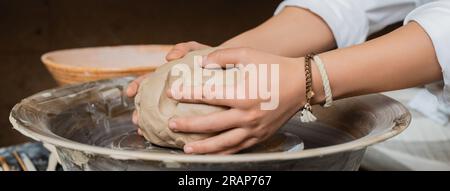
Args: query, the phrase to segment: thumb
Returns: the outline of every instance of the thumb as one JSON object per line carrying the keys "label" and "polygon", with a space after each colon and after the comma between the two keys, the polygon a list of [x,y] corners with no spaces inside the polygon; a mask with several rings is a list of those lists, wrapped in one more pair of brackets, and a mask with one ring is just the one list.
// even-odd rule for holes
{"label": "thumb", "polygon": [[223,68],[227,68],[227,65],[233,64],[231,65],[240,64],[245,64],[249,53],[251,51],[247,48],[225,48],[227,49],[222,49],[216,50],[211,53],[207,55],[206,59],[203,63],[203,66],[206,66],[210,64],[218,65]]}
{"label": "thumb", "polygon": [[207,48],[210,46],[193,41],[189,41],[191,42],[186,42],[177,44],[170,50],[166,56],[166,60],[169,61],[179,59],[185,56],[188,52],[202,49]]}

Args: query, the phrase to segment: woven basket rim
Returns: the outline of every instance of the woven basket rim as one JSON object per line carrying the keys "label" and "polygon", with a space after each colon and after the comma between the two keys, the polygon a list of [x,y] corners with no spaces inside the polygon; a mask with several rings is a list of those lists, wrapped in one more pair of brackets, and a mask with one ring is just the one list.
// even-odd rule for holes
{"label": "woven basket rim", "polygon": [[106,68],[86,66],[81,66],[67,65],[55,62],[50,58],[53,54],[69,51],[81,50],[94,49],[109,48],[132,47],[147,47],[164,50],[166,49],[169,50],[174,45],[162,44],[150,44],[148,45],[129,45],[107,46],[90,47],[80,48],[66,49],[51,51],[46,53],[41,56],[41,60],[43,64],[47,67],[52,68],[56,70],[62,70],[70,72],[75,72],[106,73],[129,73],[142,71],[151,70],[156,68],[159,66],[141,66],[122,68]]}

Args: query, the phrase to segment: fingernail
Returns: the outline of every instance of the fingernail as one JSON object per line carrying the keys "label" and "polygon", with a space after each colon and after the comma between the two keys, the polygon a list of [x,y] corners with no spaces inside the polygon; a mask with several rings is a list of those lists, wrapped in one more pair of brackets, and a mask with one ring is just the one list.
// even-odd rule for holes
{"label": "fingernail", "polygon": [[170,89],[168,89],[166,93],[167,97],[173,99],[178,100],[182,98],[183,96],[183,92],[180,91],[175,89],[174,90]]}
{"label": "fingernail", "polygon": [[138,120],[136,115],[133,115],[132,118],[132,123],[134,124],[138,124]]}
{"label": "fingernail", "polygon": [[167,89],[166,91],[166,95],[170,98],[174,97],[172,95],[172,90],[171,89]]}
{"label": "fingernail", "polygon": [[169,53],[167,56],[167,58],[172,59],[174,58],[176,54],[172,53]]}
{"label": "fingernail", "polygon": [[189,146],[185,146],[184,148],[184,152],[188,154],[192,153],[193,152],[193,148]]}
{"label": "fingernail", "polygon": [[207,59],[207,55],[203,55],[205,56],[202,56],[202,66],[205,66],[209,64],[207,63],[209,63]]}
{"label": "fingernail", "polygon": [[126,90],[126,93],[128,97],[131,97],[133,92],[132,91],[130,86],[128,86]]}
{"label": "fingernail", "polygon": [[176,123],[172,120],[170,120],[169,123],[169,127],[171,130],[175,130],[176,128]]}

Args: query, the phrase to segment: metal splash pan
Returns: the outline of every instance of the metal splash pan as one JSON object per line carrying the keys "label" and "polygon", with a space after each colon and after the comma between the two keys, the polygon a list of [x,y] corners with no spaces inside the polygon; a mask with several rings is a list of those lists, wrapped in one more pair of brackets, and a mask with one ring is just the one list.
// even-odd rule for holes
{"label": "metal splash pan", "polygon": [[134,108],[133,101],[123,95],[123,90],[133,78],[129,77],[124,77],[61,87],[40,92],[23,100],[12,109],[10,116],[10,120],[16,130],[29,137],[51,146],[56,152],[59,160],[65,170],[357,170],[359,166],[367,146],[386,140],[400,133],[409,125],[411,118],[409,111],[397,101],[379,94],[368,95],[338,100],[333,107],[325,109],[314,107],[319,120],[313,123],[301,124],[298,113],[292,117],[280,130],[276,135],[266,141],[238,154],[228,155],[188,155],[178,150],[163,148],[152,145],[136,134],[136,130],[131,121],[131,115]]}

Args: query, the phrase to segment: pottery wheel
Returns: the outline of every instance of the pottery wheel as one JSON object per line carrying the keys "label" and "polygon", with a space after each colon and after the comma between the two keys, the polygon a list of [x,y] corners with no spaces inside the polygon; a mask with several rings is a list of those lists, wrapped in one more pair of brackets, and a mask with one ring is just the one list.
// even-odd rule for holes
{"label": "pottery wheel", "polygon": [[123,94],[124,89],[134,78],[123,78],[86,83],[47,90],[36,94],[23,100],[12,109],[10,120],[16,130],[27,136],[51,146],[57,153],[62,165],[65,170],[357,170],[364,155],[366,147],[390,138],[398,134],[407,127],[411,119],[411,115],[404,106],[388,97],[376,94],[349,98],[336,101],[334,106],[326,109],[319,107],[314,107],[315,113],[319,120],[312,123],[300,123],[300,114],[294,115],[276,134],[267,140],[237,154],[231,155],[190,155],[182,153],[182,150],[171,149],[155,146],[147,142],[144,138],[137,135],[136,126],[132,124],[131,117],[134,107],[134,102]]}
{"label": "pottery wheel", "polygon": [[[183,154],[182,150],[178,149],[162,147],[152,144],[143,137],[137,134],[136,130],[132,130],[121,135],[110,138],[103,139],[99,146],[104,146],[109,147],[113,149],[126,150],[134,150],[151,152],[155,152],[177,154]],[[302,140],[297,136],[291,133],[285,132],[277,133],[268,139],[252,147],[245,150],[241,151],[241,153],[257,153],[280,152],[287,152],[300,151],[304,149],[304,145]]]}

